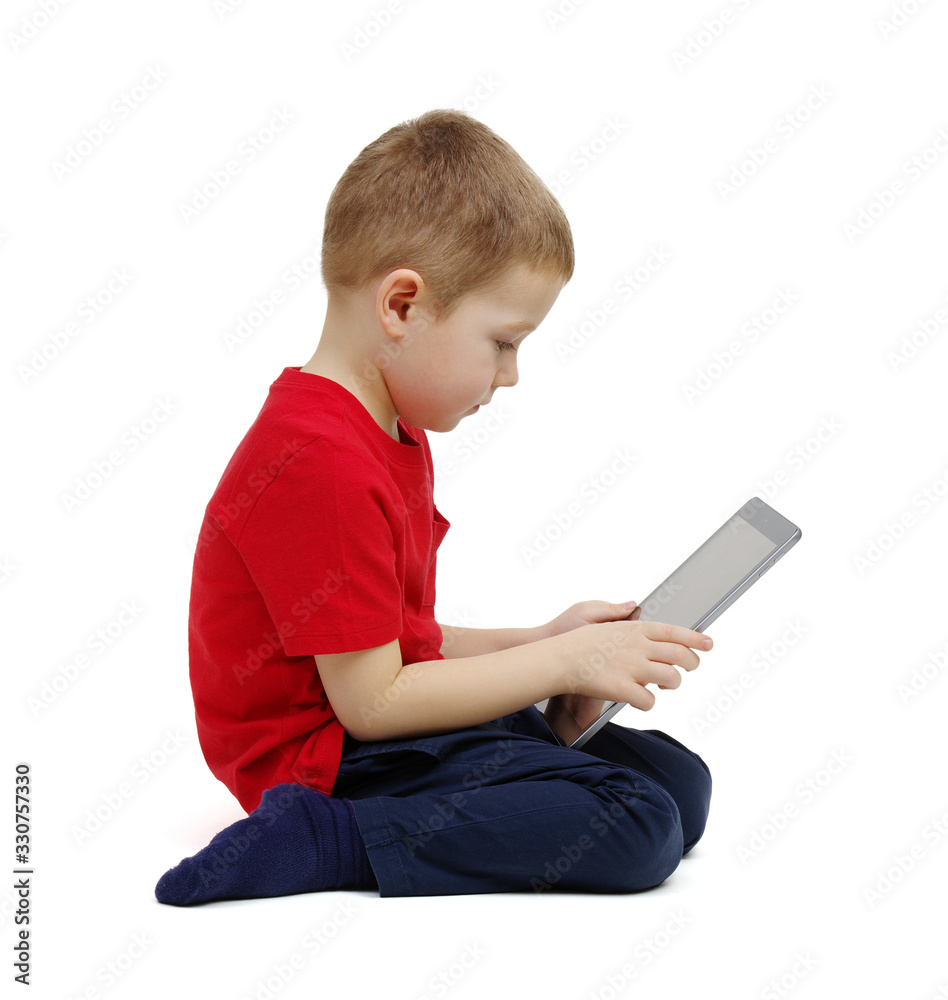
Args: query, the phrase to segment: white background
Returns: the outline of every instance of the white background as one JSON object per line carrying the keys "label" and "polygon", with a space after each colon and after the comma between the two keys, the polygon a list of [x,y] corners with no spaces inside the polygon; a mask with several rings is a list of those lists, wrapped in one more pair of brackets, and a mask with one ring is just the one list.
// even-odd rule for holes
{"label": "white background", "polygon": [[[948,996],[943,896],[947,865],[945,548],[948,541],[946,369],[948,166],[944,3],[884,0],[716,2],[410,2],[378,4],[164,2],[13,2],[3,5],[1,274],[3,279],[4,532],[2,536],[7,817],[2,863],[13,871],[13,765],[27,760],[34,774],[33,984],[39,997],[378,996],[690,997],[719,990],[731,997]],[[306,363],[322,325],[326,297],[316,270],[324,205],[339,174],[362,147],[393,125],[433,107],[463,107],[499,132],[558,193],[576,235],[577,270],[544,323],[520,348],[520,383],[447,435],[430,434],[439,483],[435,501],[452,525],[439,553],[438,619],[482,627],[541,624],[579,599],[639,600],[750,495],[765,497],[804,531],[798,548],[711,629],[716,649],[645,717],[627,708],[618,722],[668,731],[701,753],[715,776],[711,816],[705,838],[661,888],[635,895],[503,894],[381,899],[373,892],[327,893],[176,909],[153,900],[157,877],[244,813],[206,768],[197,742],[187,675],[187,605],[195,532],[224,466],[284,366]],[[224,341],[296,264],[310,275],[234,349]],[[182,210],[230,159],[240,169],[189,221]],[[0,889],[5,977],[12,979],[13,893]],[[242,152],[280,110],[291,121],[251,160]],[[781,293],[795,301],[781,314],[764,312]],[[111,638],[97,653],[89,645],[100,628]],[[639,268],[633,295],[616,285]]]}

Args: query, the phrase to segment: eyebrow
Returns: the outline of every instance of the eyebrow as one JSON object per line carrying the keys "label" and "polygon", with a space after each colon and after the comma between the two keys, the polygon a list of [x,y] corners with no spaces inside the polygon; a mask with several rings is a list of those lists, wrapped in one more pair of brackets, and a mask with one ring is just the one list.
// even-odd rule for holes
{"label": "eyebrow", "polygon": [[502,325],[501,329],[507,332],[517,334],[531,331],[535,328],[532,323],[528,321],[520,321]]}

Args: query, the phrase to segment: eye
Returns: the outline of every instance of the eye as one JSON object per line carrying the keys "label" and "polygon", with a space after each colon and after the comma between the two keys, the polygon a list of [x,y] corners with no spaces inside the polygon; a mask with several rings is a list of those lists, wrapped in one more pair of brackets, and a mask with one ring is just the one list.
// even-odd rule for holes
{"label": "eye", "polygon": [[498,351],[515,350],[516,348],[514,344],[510,342],[500,341],[496,341],[498,347]]}

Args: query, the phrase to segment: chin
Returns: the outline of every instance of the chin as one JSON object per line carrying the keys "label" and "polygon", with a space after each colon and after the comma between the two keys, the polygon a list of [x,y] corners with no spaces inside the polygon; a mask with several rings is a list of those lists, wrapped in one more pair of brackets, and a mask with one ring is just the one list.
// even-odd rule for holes
{"label": "chin", "polygon": [[429,413],[418,413],[415,420],[410,414],[401,413],[402,418],[411,425],[423,428],[427,431],[443,433],[455,429],[463,418],[470,415],[467,411],[453,414]]}
{"label": "chin", "polygon": [[435,432],[442,433],[454,429],[459,421],[459,418],[428,418],[421,416],[417,419],[412,419],[404,415],[401,415],[404,420],[412,426],[419,427],[429,432]]}

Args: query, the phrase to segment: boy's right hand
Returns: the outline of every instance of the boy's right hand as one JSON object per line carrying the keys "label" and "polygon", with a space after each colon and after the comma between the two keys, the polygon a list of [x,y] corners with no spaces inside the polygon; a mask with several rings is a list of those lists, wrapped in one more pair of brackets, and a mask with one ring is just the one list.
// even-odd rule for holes
{"label": "boy's right hand", "polygon": [[663,689],[675,689],[682,683],[679,668],[689,671],[699,666],[699,658],[694,649],[709,650],[713,641],[705,634],[683,627],[660,622],[624,620],[596,623],[580,627],[556,637],[563,644],[562,675],[563,693],[574,693],[597,699],[627,703],[643,711],[652,709],[656,696],[645,686],[652,683]]}

